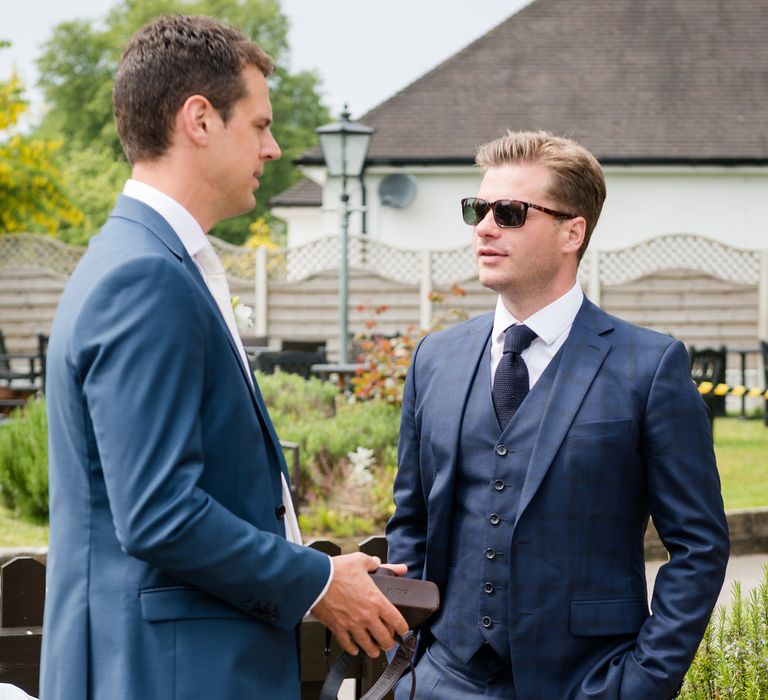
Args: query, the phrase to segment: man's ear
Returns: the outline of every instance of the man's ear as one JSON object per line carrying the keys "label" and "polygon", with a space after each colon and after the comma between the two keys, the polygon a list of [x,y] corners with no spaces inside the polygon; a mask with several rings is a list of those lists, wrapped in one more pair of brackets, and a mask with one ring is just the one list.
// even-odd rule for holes
{"label": "man's ear", "polygon": [[582,245],[586,235],[586,220],[580,216],[562,222],[564,226],[563,230],[564,238],[562,252],[569,254],[578,252]]}
{"label": "man's ear", "polygon": [[203,96],[195,94],[187,98],[177,114],[177,128],[181,129],[185,136],[196,145],[202,146],[207,145],[209,139],[213,116],[217,114],[211,103]]}

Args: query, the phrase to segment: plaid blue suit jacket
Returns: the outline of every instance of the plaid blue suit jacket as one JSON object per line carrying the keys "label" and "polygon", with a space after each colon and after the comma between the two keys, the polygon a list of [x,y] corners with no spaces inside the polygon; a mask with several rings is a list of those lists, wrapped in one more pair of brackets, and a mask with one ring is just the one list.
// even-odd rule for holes
{"label": "plaid blue suit jacket", "polygon": [[[706,407],[691,380],[688,355],[682,343],[608,315],[585,299],[561,352],[560,364],[530,459],[513,529],[509,576],[510,648],[517,700],[611,699],[662,700],[674,696],[694,655],[722,585],[730,546]],[[482,354],[493,322],[490,314],[424,337],[414,354],[405,389],[399,445],[399,468],[394,490],[396,510],[387,528],[390,561],[407,563],[410,575],[445,584],[461,420],[473,378],[470,371]],[[651,515],[670,558],[657,576],[649,615],[643,551],[644,534]]]}

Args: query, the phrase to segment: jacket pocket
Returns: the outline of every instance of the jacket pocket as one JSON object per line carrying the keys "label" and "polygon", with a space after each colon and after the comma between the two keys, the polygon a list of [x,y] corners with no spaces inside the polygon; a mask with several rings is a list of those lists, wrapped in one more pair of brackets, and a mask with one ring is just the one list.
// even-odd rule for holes
{"label": "jacket pocket", "polygon": [[570,606],[570,633],[575,636],[594,636],[630,634],[636,633],[649,615],[646,601],[641,598],[592,601],[571,601]]}
{"label": "jacket pocket", "polygon": [[140,605],[143,619],[154,622],[187,619],[236,619],[253,620],[250,616],[231,606],[197,589],[183,586],[146,589],[140,591]]}

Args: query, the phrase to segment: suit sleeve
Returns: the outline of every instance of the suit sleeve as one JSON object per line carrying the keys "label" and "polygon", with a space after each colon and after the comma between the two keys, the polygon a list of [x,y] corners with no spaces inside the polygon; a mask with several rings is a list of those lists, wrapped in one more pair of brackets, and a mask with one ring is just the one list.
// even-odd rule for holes
{"label": "suit sleeve", "polygon": [[416,380],[417,368],[417,357],[426,337],[417,346],[413,354],[408,372],[404,389],[398,445],[398,471],[395,479],[393,494],[396,510],[386,529],[388,548],[388,560],[394,563],[405,563],[408,567],[408,576],[414,578],[422,578],[424,573],[427,532],[427,507],[421,472],[420,455],[421,448],[420,435],[416,414],[417,393]]}
{"label": "suit sleeve", "polygon": [[664,353],[652,383],[646,407],[643,442],[651,516],[669,555],[669,562],[658,572],[651,604],[652,614],[640,629],[635,646],[626,658],[621,683],[620,698],[669,698],[677,691],[698,647],[723,583],[729,551],[728,533],[706,407],[690,378],[688,356],[683,345],[676,340]]}
{"label": "suit sleeve", "polygon": [[205,335],[210,325],[194,300],[197,296],[193,281],[176,261],[158,256],[127,261],[116,273],[108,275],[83,304],[77,345],[72,358],[82,386],[118,540],[125,552],[258,618],[287,630],[294,627],[327,583],[331,562],[321,553],[297,546],[240,518],[214,499],[200,484],[203,473],[203,444],[202,413],[213,409],[206,404],[204,362]]}

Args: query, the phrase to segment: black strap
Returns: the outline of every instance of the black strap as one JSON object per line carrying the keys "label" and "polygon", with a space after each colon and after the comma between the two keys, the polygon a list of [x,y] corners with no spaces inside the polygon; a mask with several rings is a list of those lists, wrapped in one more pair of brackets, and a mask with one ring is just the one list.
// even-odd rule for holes
{"label": "black strap", "polygon": [[[399,645],[390,663],[379,678],[364,696],[359,700],[381,700],[390,691],[405,672],[410,669],[412,683],[409,700],[413,700],[415,693],[416,681],[413,661],[416,648],[416,634],[407,634]],[[341,684],[346,677],[346,673],[351,663],[359,659],[359,656],[353,656],[343,651],[332,665],[320,692],[318,700],[336,700]]]}

